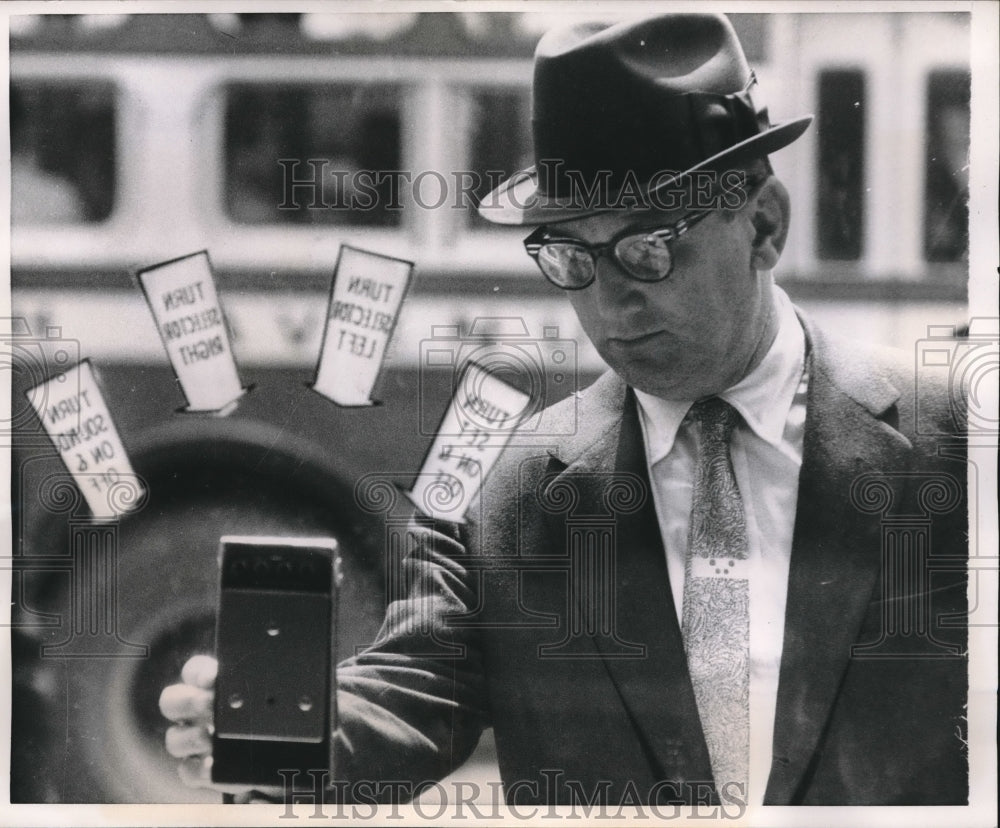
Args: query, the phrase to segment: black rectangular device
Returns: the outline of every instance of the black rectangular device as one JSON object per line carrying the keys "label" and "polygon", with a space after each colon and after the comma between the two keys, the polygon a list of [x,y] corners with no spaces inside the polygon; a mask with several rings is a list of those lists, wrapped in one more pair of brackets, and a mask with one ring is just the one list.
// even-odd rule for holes
{"label": "black rectangular device", "polygon": [[330,735],[336,726],[336,603],[340,572],[336,541],[331,538],[306,538],[225,536],[220,539],[219,567],[220,583],[216,635],[216,655],[219,665],[215,691],[212,778],[213,782],[258,785],[282,785],[281,770],[317,771],[330,768]]}

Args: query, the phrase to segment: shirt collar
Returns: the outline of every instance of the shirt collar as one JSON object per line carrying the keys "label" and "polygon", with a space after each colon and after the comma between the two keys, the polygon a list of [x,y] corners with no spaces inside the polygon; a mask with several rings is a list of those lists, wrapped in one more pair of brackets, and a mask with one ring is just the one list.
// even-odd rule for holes
{"label": "shirt collar", "polygon": [[[787,420],[804,367],[805,339],[803,330],[791,302],[783,290],[774,286],[779,326],[775,339],[762,360],[747,376],[718,396],[737,409],[751,430],[764,441],[776,447],[780,445]],[[694,401],[665,400],[636,389],[650,465],[656,463],[670,452],[680,425]]]}

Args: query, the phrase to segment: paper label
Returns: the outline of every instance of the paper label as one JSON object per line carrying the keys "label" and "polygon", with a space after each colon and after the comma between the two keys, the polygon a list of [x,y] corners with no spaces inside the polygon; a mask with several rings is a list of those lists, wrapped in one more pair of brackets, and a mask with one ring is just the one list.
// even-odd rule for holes
{"label": "paper label", "polygon": [[207,254],[205,251],[140,271],[138,277],[155,320],[164,346],[188,403],[188,411],[216,412],[234,402],[243,392],[237,371],[222,310],[219,302]]}
{"label": "paper label", "polygon": [[95,377],[90,362],[85,360],[63,374],[52,378],[30,389],[27,395],[45,429],[88,504],[94,517],[102,519],[114,518],[130,510],[142,500],[144,491],[134,472]]}
{"label": "paper label", "polygon": [[412,274],[413,263],[342,245],[335,273],[320,356],[313,389],[340,405],[347,406],[373,405],[371,394],[380,372],[388,344],[394,331],[398,314]]}
{"label": "paper label", "polygon": [[530,395],[513,387],[475,363],[469,361],[463,371],[454,395],[409,497],[425,515],[458,523],[463,522],[466,511],[518,425],[530,411]]}

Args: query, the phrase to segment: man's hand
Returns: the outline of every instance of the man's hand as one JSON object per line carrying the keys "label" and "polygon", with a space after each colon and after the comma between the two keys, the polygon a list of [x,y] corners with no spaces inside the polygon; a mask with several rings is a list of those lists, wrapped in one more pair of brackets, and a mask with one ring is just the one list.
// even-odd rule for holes
{"label": "man's hand", "polygon": [[218,668],[218,662],[210,656],[196,655],[189,659],[182,668],[181,683],[168,686],[161,693],[159,705],[162,714],[174,723],[166,732],[165,742],[168,753],[181,760],[179,773],[184,784],[197,788],[211,788],[220,792],[239,795],[238,803],[252,800],[250,793],[255,790],[278,797],[282,796],[282,788],[270,788],[214,784],[211,779],[214,687]]}
{"label": "man's hand", "polygon": [[182,668],[181,683],[168,686],[161,693],[159,704],[161,713],[174,724],[167,730],[165,741],[168,753],[182,761],[179,767],[180,776],[186,785],[193,787],[211,787],[211,738],[214,692],[214,685],[217,673],[217,661],[209,656],[198,655],[189,659]]}

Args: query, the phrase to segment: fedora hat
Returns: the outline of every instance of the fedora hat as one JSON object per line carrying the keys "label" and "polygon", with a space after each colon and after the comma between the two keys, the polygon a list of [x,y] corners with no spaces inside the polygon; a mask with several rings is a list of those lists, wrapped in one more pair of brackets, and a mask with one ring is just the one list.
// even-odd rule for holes
{"label": "fedora hat", "polygon": [[520,225],[558,222],[623,206],[625,194],[647,198],[676,185],[696,171],[721,169],[778,150],[800,137],[812,120],[811,114],[772,126],[756,80],[730,22],[722,14],[667,14],[614,25],[584,23],[547,32],[535,50],[532,117],[535,165],[512,176],[480,201],[479,214],[494,223]]}

